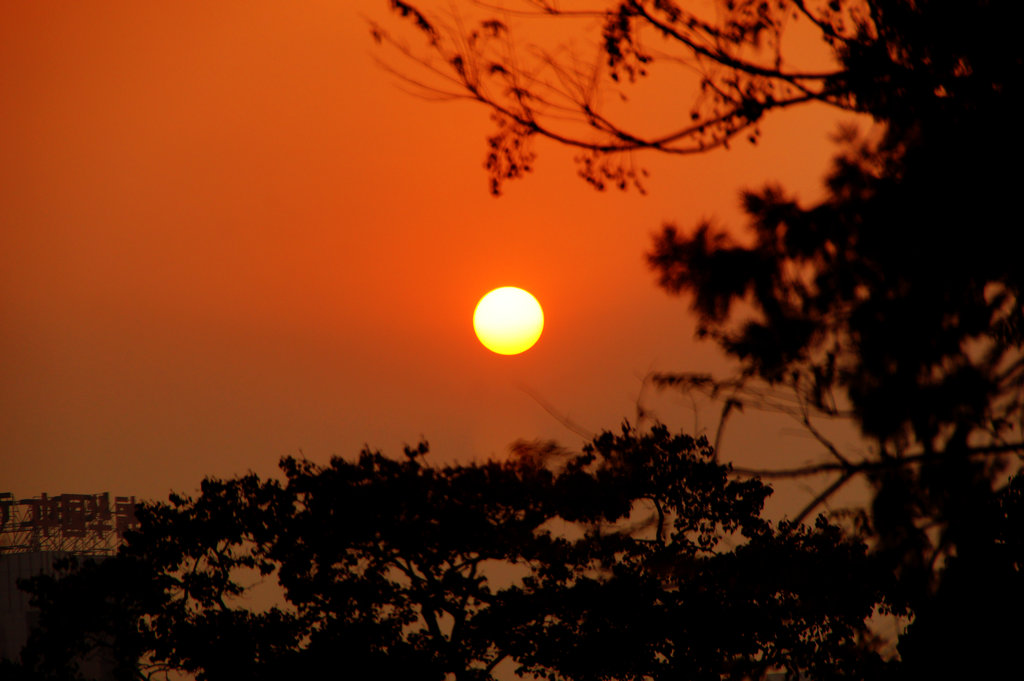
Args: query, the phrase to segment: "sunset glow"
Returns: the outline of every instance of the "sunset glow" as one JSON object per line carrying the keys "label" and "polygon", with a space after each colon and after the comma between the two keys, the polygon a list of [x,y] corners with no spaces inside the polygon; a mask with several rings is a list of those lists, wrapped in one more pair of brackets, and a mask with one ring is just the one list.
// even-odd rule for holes
{"label": "sunset glow", "polygon": [[[776,181],[806,202],[814,199],[832,154],[836,115],[814,104],[767,120],[759,143],[684,159],[637,153],[646,191],[597,191],[577,175],[573,152],[540,144],[534,171],[493,198],[482,163],[496,127],[484,107],[412,97],[380,62],[400,70],[410,64],[373,42],[367,18],[419,46],[417,31],[384,0],[288,4],[259,0],[167,5],[101,0],[86,3],[0,3],[0,117],[5,135],[0,154],[0,411],[2,490],[18,495],[103,490],[161,500],[170,489],[193,490],[206,475],[276,474],[280,457],[301,451],[313,461],[357,455],[366,444],[391,455],[423,436],[438,454],[459,462],[500,455],[518,438],[560,440],[574,436],[531,395],[597,430],[636,412],[638,395],[667,422],[693,424],[693,415],[669,394],[643,389],[641,378],[652,370],[728,372],[711,343],[697,343],[687,305],[659,288],[644,259],[653,231],[668,220],[686,228],[705,215],[723,225],[742,226],[738,191]],[[537,293],[549,322],[542,340],[528,353],[506,359],[482,348],[468,323],[483,294],[510,282]],[[647,106],[621,108],[653,135],[668,133],[685,105],[681,85],[652,82]],[[516,34],[554,46],[567,39],[565,23],[511,18]],[[733,431],[729,446],[758,460],[760,439],[746,425]],[[445,16],[453,3],[425,0],[416,7]],[[581,58],[592,59],[597,46],[577,36]]]}

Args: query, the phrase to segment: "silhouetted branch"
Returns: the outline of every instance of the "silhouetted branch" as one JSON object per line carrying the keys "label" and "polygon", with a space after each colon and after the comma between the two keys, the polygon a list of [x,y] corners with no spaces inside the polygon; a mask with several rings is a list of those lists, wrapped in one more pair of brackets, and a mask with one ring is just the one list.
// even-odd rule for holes
{"label": "silhouetted branch", "polygon": [[802,402],[802,414],[801,421],[806,430],[823,446],[827,449],[832,456],[839,461],[840,465],[848,468],[852,464],[849,460],[839,452],[838,448],[815,427],[811,421],[810,414],[806,404]]}
{"label": "silhouetted branch", "polygon": [[[485,105],[499,118],[509,122],[500,133],[523,144],[530,138],[544,138],[600,157],[617,158],[635,151],[654,151],[677,156],[698,154],[728,145],[739,135],[749,132],[750,143],[756,143],[758,123],[770,112],[816,101],[843,109],[857,108],[845,87],[849,76],[844,68],[796,69],[782,63],[781,40],[786,14],[798,10],[781,5],[755,11],[753,2],[736,3],[711,23],[674,5],[623,0],[601,10],[563,10],[548,2],[528,2],[526,9],[490,3],[474,3],[481,9],[511,16],[572,19],[602,18],[602,32],[591,36],[601,49],[599,60],[583,74],[578,68],[576,55],[556,57],[538,48],[532,58],[524,61],[503,20],[483,19],[477,28],[464,27],[457,18],[453,30],[402,1],[392,6],[426,37],[425,54],[417,54],[388,35],[377,23],[371,27],[375,41],[393,46],[406,62],[426,69],[423,80],[390,66],[386,69],[431,97],[468,99]],[[654,61],[683,66],[702,74],[688,123],[668,133],[640,130],[633,124],[619,123],[609,110],[600,108],[598,95],[604,87],[619,88],[644,78]],[[631,173],[611,163],[597,164],[585,157],[577,160],[583,178],[602,189],[609,181],[623,188],[636,182],[623,176]],[[641,47],[640,34],[645,31],[659,34],[670,46],[666,55],[648,53]],[[503,180],[521,176],[528,168],[489,165],[496,194]],[[802,9],[825,36],[839,35],[828,21]],[[427,81],[437,78],[441,86]]]}
{"label": "silhouetted branch", "polygon": [[720,49],[712,49],[700,44],[677,29],[675,25],[698,25],[706,31],[711,33],[711,29],[707,24],[697,21],[695,17],[689,16],[685,19],[674,18],[672,25],[656,18],[635,0],[629,0],[628,5],[636,15],[644,19],[659,32],[676,40],[697,54],[705,57],[723,66],[751,75],[776,80],[780,80],[796,86],[809,95],[819,97],[799,85],[800,81],[808,80],[817,81],[833,79],[842,74],[842,71],[814,72],[789,72],[778,69],[767,68],[757,64],[734,57]]}
{"label": "silhouetted branch", "polygon": [[572,432],[587,440],[591,439],[595,436],[593,432],[578,424],[566,415],[559,412],[535,391],[524,385],[520,385],[519,388],[536,402],[543,409],[559,423]]}
{"label": "silhouetted branch", "polygon": [[[876,472],[881,470],[894,469],[940,460],[945,453],[939,452],[920,452],[896,457],[887,457],[875,460],[866,460],[854,463],[826,463],[782,469],[760,469],[741,467],[732,467],[731,471],[736,474],[751,477],[770,479],[782,479],[803,477],[835,472],[856,474]],[[1024,453],[1024,441],[1015,443],[983,446],[962,449],[945,455],[971,458],[990,456],[998,456],[1015,452]]]}
{"label": "silhouetted branch", "polygon": [[794,527],[799,526],[817,507],[825,502],[855,476],[855,471],[847,471],[813,499],[798,513],[792,522]]}

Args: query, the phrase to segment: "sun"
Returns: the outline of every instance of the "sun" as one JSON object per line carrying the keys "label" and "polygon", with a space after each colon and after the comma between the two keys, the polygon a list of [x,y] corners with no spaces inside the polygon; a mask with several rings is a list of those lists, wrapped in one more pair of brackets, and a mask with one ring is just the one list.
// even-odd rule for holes
{"label": "sun", "polygon": [[542,308],[534,296],[522,289],[514,287],[503,287],[492,290],[482,297],[476,307],[473,318],[474,330],[481,343],[492,352],[504,355],[512,355],[521,353],[527,350],[537,342],[543,330],[544,318]]}

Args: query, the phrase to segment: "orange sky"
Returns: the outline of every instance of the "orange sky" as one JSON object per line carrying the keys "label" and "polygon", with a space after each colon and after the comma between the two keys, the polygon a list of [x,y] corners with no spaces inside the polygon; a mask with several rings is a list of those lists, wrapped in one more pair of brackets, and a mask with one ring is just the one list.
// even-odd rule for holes
{"label": "orange sky", "polygon": [[[490,125],[486,110],[469,104],[436,104],[409,96],[375,62],[366,17],[402,31],[382,0],[287,3],[248,0],[216,3],[58,2],[2,3],[0,15],[0,489],[19,495],[98,491],[153,497],[195,489],[203,475],[271,474],[280,456],[302,452],[313,460],[356,454],[365,442],[393,453],[425,436],[439,462],[502,456],[514,438],[556,438],[572,446],[581,441],[544,411],[531,392],[588,429],[611,428],[634,414],[643,376],[650,370],[721,370],[725,366],[713,347],[694,343],[685,302],[662,293],[642,260],[652,233],[668,220],[685,227],[709,215],[737,224],[737,191],[776,179],[806,198],[818,193],[835,118],[810,108],[769,118],[761,145],[684,159],[646,158],[649,195],[597,193],[576,177],[567,151],[542,144],[535,174],[491,198],[482,164]],[[546,308],[546,331],[537,346],[520,357],[499,357],[482,348],[472,335],[472,310],[480,295],[499,285],[517,285],[532,291]],[[751,463],[786,456],[805,441],[776,424],[766,431],[777,441],[770,449],[752,429],[731,431],[731,456]],[[662,420],[692,430],[695,414],[682,399],[646,395]],[[697,426],[714,427],[714,412],[705,411]]]}

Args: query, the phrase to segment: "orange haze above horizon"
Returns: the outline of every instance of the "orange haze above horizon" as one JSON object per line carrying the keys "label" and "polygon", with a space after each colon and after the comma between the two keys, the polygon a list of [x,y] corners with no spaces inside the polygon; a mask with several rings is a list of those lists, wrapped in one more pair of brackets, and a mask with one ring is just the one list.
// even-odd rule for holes
{"label": "orange haze above horizon", "polygon": [[[572,447],[581,441],[547,410],[595,432],[635,417],[638,400],[675,428],[714,429],[714,408],[694,413],[687,399],[656,395],[642,380],[651,370],[724,371],[726,364],[712,346],[695,343],[686,301],[662,293],[642,260],[652,234],[668,221],[686,229],[705,216],[739,226],[738,190],[776,180],[805,200],[817,196],[831,151],[834,114],[810,107],[768,118],[760,145],[683,159],[638,158],[651,171],[647,195],[596,192],[576,177],[570,152],[542,142],[533,176],[507,185],[501,199],[489,196],[483,164],[488,111],[466,103],[433,103],[407,95],[377,63],[365,16],[401,33],[404,27],[383,1],[283,3],[260,1],[160,5],[126,2],[4,4],[0,9],[0,434],[0,490],[18,494],[106,491],[162,499],[170,489],[193,491],[204,475],[273,474],[280,456],[301,453],[316,461],[355,455],[364,444],[396,455],[403,444],[429,439],[435,461],[469,461],[503,456],[514,439],[554,438]],[[545,302],[544,341],[512,362],[503,361],[478,344],[467,321],[480,294],[513,280]],[[737,459],[753,437],[737,430],[727,439]]]}

